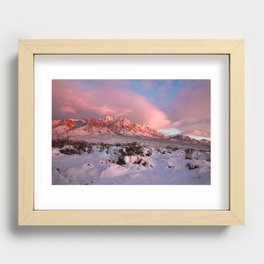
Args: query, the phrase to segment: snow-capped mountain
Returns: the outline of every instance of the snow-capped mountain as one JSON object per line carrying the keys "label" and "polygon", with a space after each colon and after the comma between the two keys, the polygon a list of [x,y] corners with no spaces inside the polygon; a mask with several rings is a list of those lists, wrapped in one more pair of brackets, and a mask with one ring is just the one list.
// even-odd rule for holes
{"label": "snow-capped mountain", "polygon": [[169,139],[173,141],[176,140],[176,141],[179,140],[187,142],[197,143],[201,143],[205,144],[210,145],[210,140],[204,139],[198,140],[194,138],[192,138],[186,135],[179,134],[177,135],[169,136]]}
{"label": "snow-capped mountain", "polygon": [[113,135],[117,134],[120,135],[152,137],[164,138],[164,135],[156,130],[146,125],[142,125],[130,122],[126,117],[120,117],[115,119],[111,116],[107,116],[101,119],[96,118],[80,119],[72,119],[52,120],[52,132],[53,138],[60,137],[68,136],[89,135],[101,134],[106,135]]}

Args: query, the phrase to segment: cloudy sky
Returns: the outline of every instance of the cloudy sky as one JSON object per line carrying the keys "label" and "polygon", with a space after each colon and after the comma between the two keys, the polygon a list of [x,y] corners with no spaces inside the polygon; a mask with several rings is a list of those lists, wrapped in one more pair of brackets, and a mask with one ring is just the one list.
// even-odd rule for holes
{"label": "cloudy sky", "polygon": [[132,122],[143,124],[147,124],[151,127],[168,134],[173,134],[182,133],[188,135],[204,137],[210,138],[210,80],[52,80],[52,119],[73,118],[86,118],[91,117],[100,118],[109,115],[113,117],[126,117]]}

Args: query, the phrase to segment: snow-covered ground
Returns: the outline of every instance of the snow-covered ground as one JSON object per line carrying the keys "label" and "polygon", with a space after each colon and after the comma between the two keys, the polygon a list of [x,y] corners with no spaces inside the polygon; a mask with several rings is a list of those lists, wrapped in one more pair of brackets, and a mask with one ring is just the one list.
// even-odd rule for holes
{"label": "snow-covered ground", "polygon": [[115,140],[111,136],[111,141],[103,140],[101,135],[100,137],[101,143],[93,139],[93,142],[61,142],[54,142],[52,150],[52,183],[55,185],[102,185],[104,184],[109,185],[113,184],[120,185],[131,185],[135,184],[142,185],[164,185],[168,184],[197,185],[206,185],[210,184],[210,146],[200,144],[172,142],[165,140],[157,140],[147,139],[131,143],[131,139],[127,138]]}

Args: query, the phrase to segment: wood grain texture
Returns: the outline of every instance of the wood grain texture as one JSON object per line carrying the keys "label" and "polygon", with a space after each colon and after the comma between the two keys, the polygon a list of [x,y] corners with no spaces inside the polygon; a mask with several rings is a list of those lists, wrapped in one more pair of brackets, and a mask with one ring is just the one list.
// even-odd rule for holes
{"label": "wood grain texture", "polygon": [[128,211],[124,210],[111,210],[113,211],[101,210],[96,211],[89,210],[85,211],[35,211],[29,216],[25,220],[21,225],[44,225],[42,226],[51,225],[81,225],[104,226],[170,226],[179,225],[183,226],[202,225],[215,225],[219,226],[226,225],[237,225],[241,222],[229,211],[182,211],[172,210],[168,211],[162,210],[158,211],[139,210],[141,211],[131,210]]}
{"label": "wood grain texture", "polygon": [[18,178],[19,186],[19,213],[18,215],[19,219],[19,223],[22,223],[26,217],[27,217],[32,213],[33,209],[33,198],[34,166],[34,98],[34,89],[33,85],[34,77],[34,60],[32,52],[22,43],[20,41],[19,46],[19,109],[19,114],[18,112],[19,120],[19,129],[18,133],[19,151],[19,180]]}
{"label": "wood grain texture", "polygon": [[21,40],[34,54],[228,54],[241,42],[238,40],[195,40],[151,39],[125,39],[117,40],[119,39],[111,40],[104,39],[80,40]]}
{"label": "wood grain texture", "polygon": [[230,209],[233,213],[239,220],[243,225],[244,221],[244,42],[242,41],[239,46],[237,46],[230,55]]}
{"label": "wood grain texture", "polygon": [[[137,225],[144,226],[189,225],[240,225],[244,223],[244,100],[243,88],[244,84],[244,42],[240,40],[141,40],[132,40],[127,39],[123,40],[19,40],[19,221],[19,225],[88,225],[97,226],[120,225],[131,226]],[[230,58],[230,173],[230,210],[212,210],[208,211],[194,210],[159,210],[155,211],[145,210],[88,210],[80,211],[70,210],[66,211],[54,210],[34,210],[34,56],[40,54],[155,54],[228,54]]]}

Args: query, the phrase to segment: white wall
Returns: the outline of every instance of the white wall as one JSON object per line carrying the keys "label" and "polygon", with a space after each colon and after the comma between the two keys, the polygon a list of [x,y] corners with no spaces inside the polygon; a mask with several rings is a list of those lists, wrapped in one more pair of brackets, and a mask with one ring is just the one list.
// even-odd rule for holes
{"label": "white wall", "polygon": [[[0,69],[0,110],[1,137],[0,150],[2,171],[0,185],[0,263],[7,263],[105,263],[235,263],[263,263],[264,212],[263,208],[264,196],[264,174],[262,169],[263,143],[263,106],[264,88],[262,83],[263,73],[264,21],[262,1],[258,0],[244,1],[231,0],[213,1],[208,0],[156,1],[135,0],[131,1],[118,0],[106,1],[99,0],[93,1],[76,1],[47,0],[43,1],[25,0],[1,1],[0,16],[0,48],[1,52]],[[17,211],[17,42],[18,38],[246,38],[246,225],[241,227],[222,228],[218,227],[118,228],[37,228],[16,227]]]}

